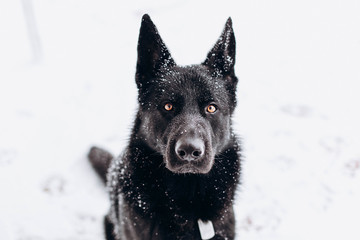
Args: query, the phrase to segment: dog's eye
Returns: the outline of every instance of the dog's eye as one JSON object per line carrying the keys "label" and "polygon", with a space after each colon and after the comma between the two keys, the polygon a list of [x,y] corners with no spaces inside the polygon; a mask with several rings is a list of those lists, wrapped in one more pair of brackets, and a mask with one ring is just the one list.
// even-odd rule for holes
{"label": "dog's eye", "polygon": [[212,113],[216,112],[217,108],[215,105],[211,104],[207,106],[206,111],[210,113]]}
{"label": "dog's eye", "polygon": [[167,111],[171,111],[173,109],[173,105],[170,103],[168,103],[164,105],[165,110]]}

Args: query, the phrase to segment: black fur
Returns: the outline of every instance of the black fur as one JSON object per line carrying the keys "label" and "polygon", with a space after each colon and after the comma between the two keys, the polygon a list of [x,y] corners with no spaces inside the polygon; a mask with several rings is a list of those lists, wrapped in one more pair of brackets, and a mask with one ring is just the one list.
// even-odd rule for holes
{"label": "black fur", "polygon": [[92,147],[88,155],[90,162],[95,170],[102,179],[105,184],[106,182],[106,175],[110,165],[113,158],[112,154],[102,149],[96,147]]}
{"label": "black fur", "polygon": [[[110,192],[111,208],[109,213],[105,218],[105,231],[107,240],[186,239],[201,239],[197,223],[198,219],[212,221],[217,235],[212,239],[235,239],[235,221],[232,205],[240,174],[240,150],[238,142],[231,128],[231,117],[236,105],[236,98],[235,94],[237,81],[234,71],[235,57],[235,40],[230,17],[221,36],[203,64],[181,67],[175,63],[148,15],[143,15],[139,38],[136,80],[139,91],[139,108],[128,146],[122,156],[113,160],[107,175],[107,182]],[[103,179],[112,155],[94,147],[89,153],[89,157],[94,167]],[[165,108],[166,103],[172,107]]]}

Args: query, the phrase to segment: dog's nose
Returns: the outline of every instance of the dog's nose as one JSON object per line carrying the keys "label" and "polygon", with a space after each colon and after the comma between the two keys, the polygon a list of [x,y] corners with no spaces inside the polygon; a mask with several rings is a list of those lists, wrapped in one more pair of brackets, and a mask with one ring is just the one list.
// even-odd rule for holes
{"label": "dog's nose", "polygon": [[204,150],[205,148],[203,140],[199,138],[190,138],[186,137],[188,138],[182,138],[177,141],[175,147],[175,151],[178,157],[183,160],[191,161],[196,160],[200,158],[204,155]]}

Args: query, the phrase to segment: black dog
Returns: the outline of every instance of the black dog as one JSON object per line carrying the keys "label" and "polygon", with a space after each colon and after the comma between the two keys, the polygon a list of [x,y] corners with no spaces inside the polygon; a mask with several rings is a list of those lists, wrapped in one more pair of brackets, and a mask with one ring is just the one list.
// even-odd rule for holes
{"label": "black dog", "polygon": [[231,127],[231,117],[236,105],[236,90],[237,78],[234,73],[235,55],[235,40],[230,17],[221,36],[202,64],[182,67],[176,65],[149,16],[143,15],[138,44],[138,56],[136,74],[136,81],[139,92],[139,108],[129,143],[123,155],[113,160],[110,154],[98,148],[92,148],[89,154],[90,160],[96,170],[105,181],[107,172],[107,183],[110,191],[111,207],[109,214],[105,218],[105,230],[107,240],[186,239],[234,239],[235,222],[232,204],[240,173],[240,148]]}

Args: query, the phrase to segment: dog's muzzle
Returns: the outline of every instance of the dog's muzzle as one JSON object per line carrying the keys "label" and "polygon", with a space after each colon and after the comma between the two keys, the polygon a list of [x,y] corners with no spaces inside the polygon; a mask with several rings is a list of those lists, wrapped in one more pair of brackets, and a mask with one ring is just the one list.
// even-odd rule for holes
{"label": "dog's muzzle", "polygon": [[205,154],[205,145],[203,141],[203,140],[198,137],[180,137],[182,138],[178,139],[175,145],[175,152],[177,156],[180,160],[189,161],[187,162],[196,161],[202,158]]}
{"label": "dog's muzzle", "polygon": [[175,173],[194,173],[205,174],[210,171],[214,161],[214,156],[211,143],[210,127],[203,123],[193,120],[185,126],[179,126],[170,135],[166,148],[166,154],[165,158],[166,166],[169,170]]}

